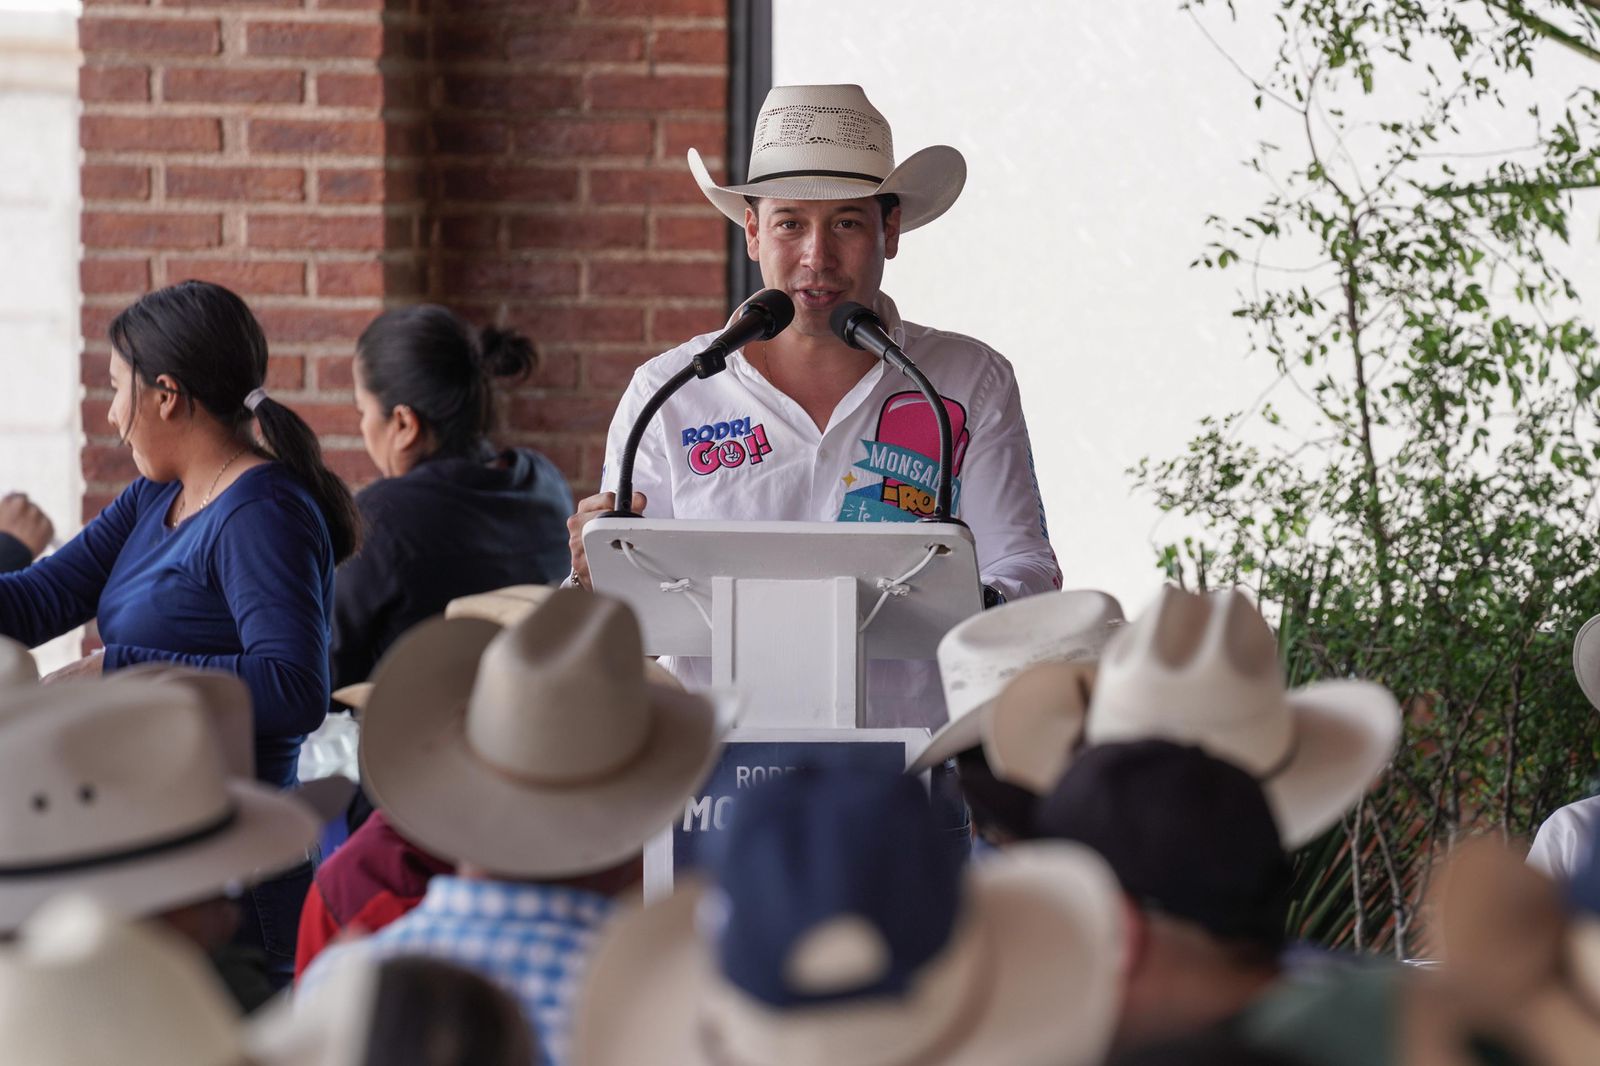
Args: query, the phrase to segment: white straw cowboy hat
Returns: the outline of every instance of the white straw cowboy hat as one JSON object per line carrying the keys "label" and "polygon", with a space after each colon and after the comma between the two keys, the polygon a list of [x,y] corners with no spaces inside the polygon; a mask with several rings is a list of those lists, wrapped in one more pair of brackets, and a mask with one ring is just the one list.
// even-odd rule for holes
{"label": "white straw cowboy hat", "polygon": [[1573,665],[1578,682],[1585,696],[1594,707],[1600,710],[1600,614],[1585,621],[1575,637],[1573,651]]}
{"label": "white straw cowboy hat", "polygon": [[36,687],[0,696],[0,777],[8,786],[0,805],[0,930],[13,930],[48,898],[68,890],[90,894],[121,913],[142,916],[199,901],[300,863],[320,830],[309,808],[249,779],[231,778],[215,724],[217,709],[207,710],[189,688],[149,677],[114,677]]}
{"label": "white straw cowboy hat", "polygon": [[1286,847],[1304,845],[1336,822],[1364,793],[1393,755],[1399,740],[1402,714],[1393,696],[1380,685],[1360,680],[1325,681],[1287,691],[1272,632],[1250,599],[1237,590],[1202,597],[1168,586],[1151,607],[1110,642],[1091,679],[1072,664],[1043,664],[1020,674],[996,700],[991,731],[998,762],[1014,780],[1051,784],[1066,770],[1076,745],[1159,738],[1198,746],[1249,771],[1262,783]]}
{"label": "white straw cowboy hat", "polygon": [[[896,1066],[912,1063],[946,1066],[1073,1066],[1101,1061],[1117,1019],[1122,946],[1120,890],[1102,858],[1080,845],[1043,841],[1020,844],[966,871],[963,912],[948,944],[918,972],[903,994],[860,1001],[778,1009],[750,996],[723,976],[704,931],[716,897],[709,888],[691,881],[666,900],[616,919],[592,957],[575,1025],[575,1060],[587,1066],[627,1066],[648,1061],[693,1066],[727,1063],[797,1066]],[[873,965],[880,947],[874,927],[861,920],[832,922],[826,938],[802,937],[785,970],[844,970]]]}
{"label": "white straw cowboy hat", "polygon": [[[516,624],[544,602],[558,586],[528,584],[512,586],[487,592],[458,597],[447,604],[444,618],[479,618],[506,627]],[[331,693],[334,699],[356,710],[361,710],[370,696],[372,685],[370,681],[345,686]],[[681,682],[652,659],[647,659],[645,668],[651,681],[681,689]]]}
{"label": "white straw cowboy hat", "polygon": [[[183,686],[195,696],[209,716],[224,760],[228,777],[255,781],[255,743],[252,698],[248,687],[238,675],[167,662],[148,662],[127,667],[117,673],[121,677],[148,677]],[[335,775],[301,783],[283,793],[303,804],[324,823],[345,812],[357,788],[355,781]]]}
{"label": "white straw cowboy hat", "polygon": [[579,590],[561,588],[513,628],[474,618],[429,620],[404,635],[381,660],[364,713],[360,757],[364,789],[406,837],[431,852],[511,877],[551,878],[599,870],[625,860],[674,817],[708,771],[720,747],[718,702],[650,681],[646,674],[637,620],[620,601]]}
{"label": "white straw cowboy hat", "polygon": [[0,947],[0,1030],[5,1046],[0,1058],[17,1066],[85,1066],[113,1063],[123,1066],[241,1066],[246,1060],[242,1027],[236,1007],[205,956],[189,942],[155,923],[129,923],[89,898],[71,895],[51,902],[23,927],[17,942]]}
{"label": "white straw cowboy hat", "polygon": [[902,233],[926,224],[941,216],[957,199],[965,182],[966,164],[959,150],[942,144],[922,149],[896,165],[889,124],[857,85],[774,86],[767,96],[755,124],[746,183],[725,187],[715,183],[696,148],[688,149],[688,161],[696,182],[713,205],[733,222],[743,225],[749,197],[797,200],[848,200],[892,193],[900,198]]}
{"label": "white straw cowboy hat", "polygon": [[0,691],[34,683],[40,680],[36,661],[27,647],[19,642],[5,637],[0,637]]}
{"label": "white straw cowboy hat", "polygon": [[1041,662],[1092,662],[1125,619],[1120,603],[1107,593],[1093,590],[1069,590],[1026,597],[977,614],[952,628],[941,640],[936,651],[950,721],[936,733],[908,772],[926,770],[984,741],[994,699],[1015,675]]}

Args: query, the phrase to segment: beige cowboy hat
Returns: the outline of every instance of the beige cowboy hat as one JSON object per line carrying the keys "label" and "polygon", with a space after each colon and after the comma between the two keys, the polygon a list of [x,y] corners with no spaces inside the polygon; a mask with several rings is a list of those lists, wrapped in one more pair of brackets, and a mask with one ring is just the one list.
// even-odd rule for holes
{"label": "beige cowboy hat", "polygon": [[960,152],[951,146],[936,145],[918,151],[896,166],[890,126],[858,85],[777,86],[770,90],[755,123],[746,183],[723,187],[714,182],[697,149],[688,149],[688,161],[695,180],[712,204],[733,222],[743,225],[749,197],[797,200],[847,200],[893,193],[900,198],[902,233],[934,221],[957,200],[966,179],[966,164]]}
{"label": "beige cowboy hat", "polygon": [[[121,677],[148,677],[167,681],[187,688],[199,701],[203,710],[209,714],[224,761],[227,777],[248,780],[256,780],[253,704],[249,688],[237,674],[164,662],[149,662],[129,666],[118,672]],[[300,783],[283,793],[305,805],[324,823],[344,813],[357,788],[355,782],[343,776],[334,775]]]}
{"label": "beige cowboy hat", "polygon": [[[1100,1062],[1117,1020],[1122,943],[1121,896],[1114,877],[1100,856],[1079,845],[1051,841],[1020,844],[967,872],[963,912],[950,943],[918,972],[903,997],[837,1005],[777,1009],[756,1000],[725,979],[701,930],[712,898],[711,890],[691,882],[666,900],[616,919],[592,957],[574,1028],[575,1061],[591,1066],[628,1066],[643,1062],[689,1064],[756,1063],[790,1066],[893,1066],[899,1064],[1062,1066]],[[881,946],[874,928],[862,921],[834,924],[824,945],[814,936],[798,942],[808,957],[788,960],[785,970],[839,971],[875,965]]]}
{"label": "beige cowboy hat", "polygon": [[1149,609],[1111,641],[1091,678],[1073,664],[1043,664],[1018,675],[997,699],[991,729],[998,762],[1017,781],[1052,783],[1061,778],[1077,745],[1159,738],[1196,745],[1251,772],[1262,783],[1286,847],[1302,846],[1335,823],[1366,791],[1395,753],[1399,740],[1402,715],[1394,696],[1380,685],[1360,680],[1325,681],[1287,691],[1273,633],[1251,600],[1238,590],[1201,596],[1168,586]]}
{"label": "beige cowboy hat", "polygon": [[[478,618],[506,627],[516,624],[544,602],[558,586],[528,584],[511,586],[496,590],[455,598],[447,604],[444,616],[448,618]],[[331,693],[334,699],[358,711],[363,709],[373,687],[370,681],[345,686]],[[672,674],[651,659],[646,659],[646,673],[653,682],[679,688],[681,684]]]}
{"label": "beige cowboy hat", "polygon": [[726,696],[706,698],[651,681],[646,673],[638,624],[631,611],[617,600],[579,590],[562,588],[510,629],[477,618],[431,619],[402,636],[380,662],[364,713],[360,757],[364,788],[405,837],[431,852],[511,877],[552,878],[599,870],[623,861],[673,818],[709,770],[720,748],[718,715]]}
{"label": "beige cowboy hat", "polygon": [[1593,706],[1600,710],[1600,615],[1596,615],[1585,622],[1576,635],[1573,648],[1573,666],[1578,682],[1585,696]]}
{"label": "beige cowboy hat", "polygon": [[1496,839],[1478,838],[1461,844],[1435,878],[1429,894],[1432,944],[1466,1009],[1479,1023],[1510,1037],[1532,1060],[1552,1066],[1591,1064],[1600,1045],[1600,915],[1564,904],[1559,887],[1523,862],[1520,853]]}
{"label": "beige cowboy hat", "polygon": [[20,1066],[84,1066],[113,1063],[123,1066],[239,1066],[246,1061],[243,1030],[236,1007],[205,957],[186,940],[154,923],[130,923],[90,898],[71,894],[47,904],[21,928],[17,942],[0,947],[0,1030],[5,1046],[0,1058]]}
{"label": "beige cowboy hat", "polygon": [[40,679],[36,661],[27,646],[10,638],[0,637],[0,691],[34,683]]}
{"label": "beige cowboy hat", "polygon": [[939,642],[937,656],[949,720],[934,736],[908,772],[923,771],[986,741],[994,699],[1014,676],[1041,662],[1094,662],[1124,617],[1120,603],[1108,593],[1092,590],[1069,590],[1026,597],[976,615],[952,628]]}
{"label": "beige cowboy hat", "polygon": [[13,930],[46,900],[67,890],[89,894],[121,913],[143,916],[206,899],[302,862],[320,830],[317,818],[306,806],[252,780],[231,776],[215,721],[228,713],[249,720],[247,707],[205,708],[190,687],[147,677],[114,677],[34,687],[0,696],[0,780],[7,782],[7,797],[0,801],[0,930]]}

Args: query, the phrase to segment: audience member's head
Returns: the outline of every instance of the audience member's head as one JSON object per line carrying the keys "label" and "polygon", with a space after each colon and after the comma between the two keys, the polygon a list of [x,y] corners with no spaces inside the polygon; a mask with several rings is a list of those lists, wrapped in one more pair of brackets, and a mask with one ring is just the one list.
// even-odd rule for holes
{"label": "audience member's head", "polygon": [[[251,882],[302,862],[317,836],[320,822],[310,807],[249,779],[249,744],[237,753],[245,766],[234,764],[226,737],[251,733],[249,702],[207,704],[189,687],[171,680],[121,675],[100,680],[31,687],[0,695],[0,776],[11,785],[12,800],[0,806],[0,930],[13,930],[46,900],[65,891],[88,894],[116,913],[148,917],[219,899],[229,886]],[[214,929],[218,916],[191,915],[185,930]]]}
{"label": "audience member's head", "polygon": [[1035,827],[1040,836],[1079,842],[1100,853],[1115,872],[1128,902],[1131,930],[1119,1040],[1124,1046],[1192,1033],[1227,1018],[1254,999],[1278,974],[1277,957],[1284,941],[1292,871],[1269,806],[1256,780],[1242,769],[1196,748],[1157,739],[1092,747],[1079,755],[1052,794],[1039,804]]}
{"label": "audience member's head", "polygon": [[194,446],[195,436],[247,438],[248,423],[255,419],[263,446],[312,493],[327,524],[337,561],[352,555],[359,540],[359,517],[347,486],[324,464],[319,440],[309,426],[288,407],[263,393],[269,349],[261,326],[242,299],[221,285],[192,280],[146,294],[113,318],[108,331],[113,352],[109,373],[115,393],[107,417],[131,451],[140,473],[156,481],[169,481],[181,475],[181,459]]}
{"label": "audience member's head", "polygon": [[1028,597],[979,614],[956,626],[941,640],[937,654],[949,718],[910,769],[918,773],[955,758],[962,788],[972,813],[975,833],[991,843],[1000,844],[1028,837],[1027,815],[1039,790],[998,770],[989,744],[990,724],[996,697],[1016,674],[1040,663],[1081,663],[1087,677],[1092,677],[1092,664],[1124,617],[1120,604],[1107,593],[1087,589]]}
{"label": "audience member's head", "polygon": [[385,311],[368,326],[358,340],[354,374],[356,402],[361,414],[361,431],[368,454],[383,475],[396,477],[430,456],[475,458],[482,450],[493,420],[492,378],[520,378],[531,372],[536,360],[533,344],[519,333],[488,327],[473,332],[453,311],[438,305],[418,305]]}
{"label": "audience member's head", "polygon": [[537,1066],[528,1020],[516,1000],[485,976],[447,961],[415,955],[377,958],[356,955],[341,957],[309,995],[300,996],[252,1019],[249,1043],[255,1062],[299,1066]]}
{"label": "audience member's head", "polygon": [[1115,884],[1103,862],[1085,849],[1054,843],[1019,845],[993,861],[963,872],[942,840],[921,787],[913,778],[842,770],[801,770],[741,794],[713,885],[683,885],[673,897],[618,920],[591,964],[577,1029],[577,1059],[596,1066],[653,1061],[680,1063],[783,1063],[787,1066],[871,1066],[895,1063],[1096,1062],[1104,1052],[1116,1012],[1116,970],[1122,949]]}
{"label": "audience member's head", "polygon": [[360,755],[364,786],[395,827],[421,848],[456,862],[461,873],[503,881],[584,881],[584,887],[613,894],[636,880],[642,844],[677,815],[721,748],[717,702],[653,681],[646,671],[637,621],[626,605],[604,596],[563,588],[509,629],[479,618],[441,618],[421,624],[399,640],[379,665],[364,710]]}
{"label": "audience member's head", "polygon": [[91,899],[70,894],[46,904],[21,927],[16,942],[0,947],[0,1025],[6,1062],[39,1066],[81,1066],[111,1062],[123,1066],[235,1066],[246,1061],[239,1014],[198,949],[158,925],[127,922]]}

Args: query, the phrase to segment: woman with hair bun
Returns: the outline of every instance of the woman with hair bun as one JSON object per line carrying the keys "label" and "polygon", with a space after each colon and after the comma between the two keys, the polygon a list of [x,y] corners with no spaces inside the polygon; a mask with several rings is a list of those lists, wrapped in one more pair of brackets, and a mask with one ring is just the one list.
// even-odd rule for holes
{"label": "woman with hair bun", "polygon": [[353,368],[354,390],[365,448],[382,476],[356,497],[367,535],[361,551],[339,569],[336,582],[332,669],[335,688],[365,680],[391,642],[416,623],[442,612],[450,599],[518,584],[547,584],[561,580],[570,568],[565,521],[574,506],[571,491],[552,461],[526,447],[496,452],[487,439],[493,423],[494,381],[526,378],[536,363],[533,345],[521,334],[489,327],[474,332],[452,311],[433,304],[385,311],[359,337]]}
{"label": "woman with hair bun", "polygon": [[[239,296],[214,283],[188,281],[149,293],[117,315],[110,325],[110,378],[115,392],[106,417],[132,455],[140,476],[70,542],[30,567],[0,576],[0,634],[37,646],[95,618],[104,647],[44,679],[95,675],[143,662],[169,662],[238,674],[253,700],[257,777],[280,788],[295,785],[299,748],[327,713],[330,686],[328,663],[335,565],[359,545],[359,518],[348,488],[324,465],[317,437],[299,416],[264,391],[268,348],[260,324]],[[286,981],[291,972],[298,912],[312,873],[309,861],[299,870],[248,890],[242,940],[266,951],[274,979]]]}

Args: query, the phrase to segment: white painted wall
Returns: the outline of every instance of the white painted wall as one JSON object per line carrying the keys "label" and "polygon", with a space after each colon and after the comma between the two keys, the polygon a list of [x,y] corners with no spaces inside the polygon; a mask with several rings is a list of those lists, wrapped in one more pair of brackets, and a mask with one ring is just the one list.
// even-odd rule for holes
{"label": "white painted wall", "polygon": [[[1160,585],[1152,544],[1182,537],[1183,524],[1160,516],[1147,496],[1133,496],[1125,470],[1142,456],[1169,457],[1180,453],[1200,418],[1248,407],[1274,378],[1264,358],[1247,359],[1247,333],[1230,315],[1243,272],[1212,273],[1188,268],[1208,240],[1205,216],[1241,217],[1265,200],[1264,186],[1241,166],[1262,138],[1298,151],[1297,130],[1282,111],[1253,109],[1248,85],[1173,0],[1137,3],[1031,0],[976,4],[968,0],[775,0],[774,84],[857,82],[892,123],[898,159],[933,142],[952,144],[965,154],[970,172],[962,198],[947,216],[905,238],[884,282],[906,318],[979,336],[1009,357],[1017,368],[1052,535],[1069,587],[1104,587],[1137,611]],[[1247,70],[1263,75],[1279,42],[1269,11],[1245,3],[1236,27],[1209,17],[1206,23]],[[1561,264],[1600,305],[1600,204],[1590,197]],[[1539,73],[1555,95],[1593,80],[1596,70],[1551,49]],[[1500,130],[1471,129],[1469,148],[1504,148]],[[1279,389],[1272,402],[1289,409],[1294,399]]]}
{"label": "white painted wall", "polygon": [[[76,4],[0,0],[0,153],[0,492],[25,491],[44,507],[56,524],[58,542],[69,538],[78,529],[82,490],[79,461],[80,432],[78,241],[79,183]],[[77,634],[53,642],[38,652],[41,667],[52,668],[76,656]]]}

